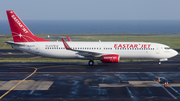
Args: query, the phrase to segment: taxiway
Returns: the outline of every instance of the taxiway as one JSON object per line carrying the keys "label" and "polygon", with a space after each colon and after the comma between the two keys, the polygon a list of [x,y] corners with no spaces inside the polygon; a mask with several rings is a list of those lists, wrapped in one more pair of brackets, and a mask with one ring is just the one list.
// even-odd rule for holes
{"label": "taxiway", "polygon": [[[88,101],[95,100],[125,101],[123,100],[130,101],[138,100],[136,101],[153,100],[169,100],[180,99],[180,61],[170,61],[168,62],[164,62],[160,65],[156,62],[130,62],[115,64],[100,64],[92,66],[87,66],[87,63],[0,63],[0,95],[2,101],[10,101],[31,100],[35,101],[58,100],[66,100],[64,101],[73,100],[84,100]],[[164,83],[168,80],[169,87],[164,88]],[[158,77],[161,77],[161,83],[156,82]]]}

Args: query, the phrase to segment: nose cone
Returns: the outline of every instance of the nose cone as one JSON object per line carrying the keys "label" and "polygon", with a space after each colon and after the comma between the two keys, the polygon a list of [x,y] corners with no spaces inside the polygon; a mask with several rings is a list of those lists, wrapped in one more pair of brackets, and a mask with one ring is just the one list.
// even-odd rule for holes
{"label": "nose cone", "polygon": [[178,52],[174,50],[172,50],[172,53],[173,57],[179,54],[178,53]]}

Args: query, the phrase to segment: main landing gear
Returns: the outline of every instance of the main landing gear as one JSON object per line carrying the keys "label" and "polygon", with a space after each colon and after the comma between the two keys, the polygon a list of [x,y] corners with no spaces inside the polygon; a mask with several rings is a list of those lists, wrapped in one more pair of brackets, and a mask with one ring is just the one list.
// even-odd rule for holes
{"label": "main landing gear", "polygon": [[93,66],[94,65],[94,61],[92,60],[91,59],[88,63],[89,66]]}
{"label": "main landing gear", "polygon": [[161,63],[161,61],[159,61],[159,66]]}

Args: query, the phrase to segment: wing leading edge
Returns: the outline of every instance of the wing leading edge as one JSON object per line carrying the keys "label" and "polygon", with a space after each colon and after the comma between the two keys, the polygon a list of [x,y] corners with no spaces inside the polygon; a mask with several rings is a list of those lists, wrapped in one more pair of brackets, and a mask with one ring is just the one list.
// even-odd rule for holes
{"label": "wing leading edge", "polygon": [[103,55],[114,54],[116,53],[109,53],[99,52],[84,50],[77,50],[70,48],[70,47],[63,38],[61,38],[66,49],[67,50],[69,50],[74,51],[79,53],[76,53],[82,56],[89,57],[93,57],[91,58],[96,57],[101,57]]}

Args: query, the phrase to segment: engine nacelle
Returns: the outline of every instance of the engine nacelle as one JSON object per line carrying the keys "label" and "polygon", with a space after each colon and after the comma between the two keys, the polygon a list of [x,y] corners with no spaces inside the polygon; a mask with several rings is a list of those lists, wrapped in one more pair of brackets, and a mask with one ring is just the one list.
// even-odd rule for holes
{"label": "engine nacelle", "polygon": [[101,61],[104,63],[118,63],[119,61],[119,55],[115,54],[111,54],[109,55],[104,55],[101,57]]}

